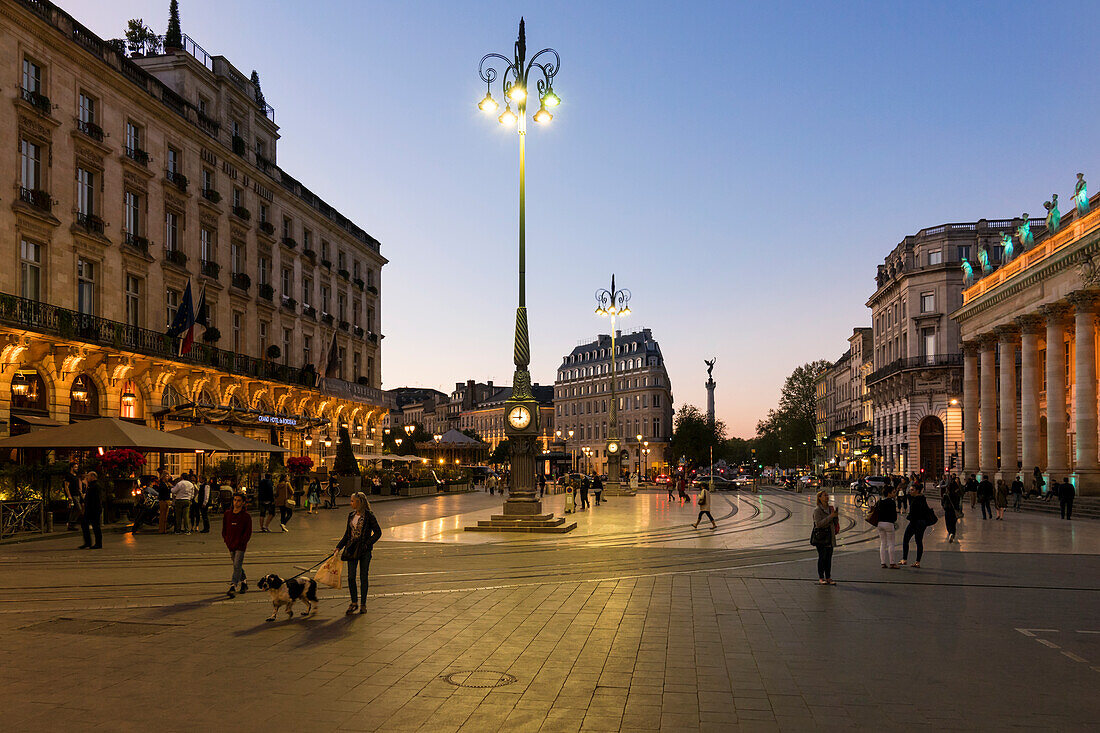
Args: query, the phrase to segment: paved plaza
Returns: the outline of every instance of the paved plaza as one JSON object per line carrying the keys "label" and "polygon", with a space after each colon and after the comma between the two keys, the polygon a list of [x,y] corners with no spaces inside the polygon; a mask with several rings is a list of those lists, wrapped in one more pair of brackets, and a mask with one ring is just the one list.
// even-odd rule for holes
{"label": "paved plaza", "polygon": [[[807,544],[812,496],[765,490],[762,494],[720,493],[713,504],[719,528],[692,528],[696,510],[655,491],[621,497],[576,515],[578,530],[566,536],[518,536],[462,531],[500,508],[500,497],[479,493],[376,502],[384,534],[374,553],[367,614],[346,617],[347,591],[323,589],[321,611],[313,618],[265,623],[271,605],[253,582],[268,571],[290,576],[325,556],[342,532],[345,511],[295,516],[288,533],[254,534],[245,564],[253,589],[231,601],[224,596],[231,567],[218,533],[177,536],[107,534],[103,552],[77,551],[77,533],[0,547],[0,694],[6,730],[252,730],[517,731],[1042,729],[1097,730],[1100,703],[1100,523],[1010,512],[1003,523],[966,515],[956,544],[947,544],[942,522],[931,531],[922,569],[882,570],[878,561],[877,537],[843,495],[841,546],[834,561],[835,588],[816,584],[815,551]],[[559,515],[565,506],[560,494],[545,502]]]}

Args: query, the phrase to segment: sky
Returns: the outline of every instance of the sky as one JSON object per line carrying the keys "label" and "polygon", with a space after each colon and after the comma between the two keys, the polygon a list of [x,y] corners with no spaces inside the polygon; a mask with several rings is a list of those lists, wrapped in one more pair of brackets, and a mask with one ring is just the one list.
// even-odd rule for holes
{"label": "sky", "polygon": [[[382,274],[383,387],[428,386],[447,392],[468,379],[511,384],[518,224],[518,138],[476,108],[485,91],[477,63],[489,51],[511,55],[520,15],[525,15],[529,52],[553,46],[563,61],[554,87],[562,102],[549,126],[530,125],[527,148],[527,291],[534,381],[551,384],[563,356],[609,326],[594,314],[594,291],[615,281],[634,294],[623,331],[650,327],[664,354],[677,408],[686,403],[705,407],[706,358],[716,357],[717,413],[731,436],[748,437],[778,397],[784,378],[800,363],[842,356],[853,327],[871,324],[866,301],[873,291],[876,267],[904,236],[941,223],[1042,214],[1052,191],[1069,201],[1077,171],[1100,186],[1100,138],[1084,134],[1100,119],[1100,78],[1090,70],[1100,3],[951,2],[385,2],[258,0],[180,0],[183,31],[213,55],[223,55],[246,74],[256,68],[281,130],[278,164],[381,241],[388,263]],[[61,5],[103,38],[122,36],[127,18],[140,17],[163,34],[168,0],[62,0]]]}

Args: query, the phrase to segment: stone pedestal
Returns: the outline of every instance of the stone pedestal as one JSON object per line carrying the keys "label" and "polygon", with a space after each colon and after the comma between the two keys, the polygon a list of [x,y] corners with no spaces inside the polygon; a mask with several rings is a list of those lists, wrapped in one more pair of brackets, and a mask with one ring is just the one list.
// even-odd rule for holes
{"label": "stone pedestal", "polygon": [[707,392],[707,419],[710,424],[714,424],[715,418],[715,401],[714,394],[716,386],[716,382],[711,378],[709,378],[705,385]]}
{"label": "stone pedestal", "polygon": [[512,449],[511,465],[512,469],[512,484],[508,499],[504,502],[502,514],[494,515],[488,520],[479,520],[477,525],[465,527],[465,531],[548,533],[565,533],[576,528],[576,522],[566,523],[565,519],[543,512],[534,479],[534,462],[535,436],[513,436],[509,438]]}
{"label": "stone pedestal", "polygon": [[621,472],[621,461],[622,459],[621,450],[616,453],[608,456],[608,479],[604,486],[603,496],[635,496],[637,492],[631,489],[629,483],[625,483],[620,480]]}

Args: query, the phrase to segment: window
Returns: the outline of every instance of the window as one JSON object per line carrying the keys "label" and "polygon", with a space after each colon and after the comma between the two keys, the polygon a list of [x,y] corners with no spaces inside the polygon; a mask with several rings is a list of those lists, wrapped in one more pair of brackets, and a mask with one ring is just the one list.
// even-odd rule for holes
{"label": "window", "polygon": [[928,253],[928,262],[929,266],[942,264],[943,259],[943,255],[942,250],[933,250]]}
{"label": "window", "polygon": [[242,339],[242,329],[243,313],[234,310],[232,318],[233,340],[233,350],[238,353],[240,352],[243,344]]}
{"label": "window", "polygon": [[283,268],[281,274],[282,294],[287,298],[293,298],[292,287],[292,271],[288,268]]}
{"label": "window", "polygon": [[242,204],[242,192],[240,188],[234,187],[232,197],[232,202],[234,207],[240,207]]}
{"label": "window", "polygon": [[167,155],[166,166],[168,173],[175,174],[179,172],[180,163],[179,158],[180,154],[178,150],[170,146],[167,149]]}
{"label": "window", "polygon": [[23,62],[22,85],[25,91],[33,93],[41,93],[42,86],[41,77],[41,68],[37,63],[24,57]]}
{"label": "window", "polygon": [[86,217],[94,214],[94,173],[82,168],[77,168],[77,202],[78,213]]}
{"label": "window", "polygon": [[203,167],[201,179],[203,191],[212,191],[214,188],[214,173],[209,169]]}
{"label": "window", "polygon": [[306,335],[303,338],[303,365],[307,365],[312,364],[312,336]]}
{"label": "window", "polygon": [[311,250],[311,232],[307,229],[303,229],[303,250]]}
{"label": "window", "polygon": [[215,233],[205,227],[200,227],[200,259],[204,262],[216,262],[214,247],[216,239]]}
{"label": "window", "polygon": [[208,100],[200,95],[198,102],[198,110],[201,114],[206,115],[208,106]]}
{"label": "window", "polygon": [[304,277],[302,281],[302,287],[301,298],[303,306],[310,306],[312,299],[313,284],[311,278]]}
{"label": "window", "polygon": [[124,297],[125,301],[126,322],[128,326],[140,327],[140,313],[141,281],[138,277],[128,274],[125,276],[125,293]]}
{"label": "window", "polygon": [[22,138],[20,142],[21,158],[21,184],[24,189],[35,190],[41,188],[41,146]]}
{"label": "window", "polygon": [[353,301],[352,320],[355,327],[360,327],[360,319],[361,305],[360,301],[357,299]]}
{"label": "window", "polygon": [[260,255],[258,259],[258,281],[260,285],[265,285],[269,283],[270,261],[268,257],[264,255]]}
{"label": "window", "polygon": [[346,379],[345,369],[346,355],[346,350],[343,346],[338,349],[339,371],[339,379]]}
{"label": "window", "polygon": [[268,344],[268,339],[269,323],[265,321],[260,321],[258,330],[260,354],[265,357]]}
{"label": "window", "polygon": [[367,314],[366,329],[369,331],[373,331],[375,322],[375,312],[373,308],[367,308]]}
{"label": "window", "polygon": [[170,252],[178,250],[178,240],[179,218],[175,212],[166,211],[165,244],[166,250]]}
{"label": "window", "polygon": [[233,137],[240,137],[241,130],[241,126],[239,120],[233,119],[235,120],[231,120],[231,129]]}
{"label": "window", "polygon": [[935,300],[934,293],[930,292],[921,294],[921,312],[924,313],[935,312]]}
{"label": "window", "polygon": [[94,98],[90,96],[82,90],[79,95],[78,106],[78,120],[85,125],[95,124],[96,120],[96,102]]}
{"label": "window", "polygon": [[367,286],[374,286],[374,268],[367,268]]}
{"label": "window", "polygon": [[337,297],[338,309],[337,315],[340,321],[346,321],[346,297],[344,293],[339,293]]}
{"label": "window", "polygon": [[23,298],[36,301],[41,300],[41,285],[42,281],[41,272],[41,246],[22,239],[21,246],[21,294]]}
{"label": "window", "polygon": [[322,260],[329,261],[329,244],[327,240],[322,239],[321,246],[321,256]]}
{"label": "window", "polygon": [[81,314],[94,315],[95,311],[94,303],[95,299],[95,267],[93,263],[80,257],[77,261],[77,269],[78,285],[77,294],[78,310]]}
{"label": "window", "polygon": [[292,238],[292,229],[293,227],[291,219],[287,217],[284,217],[282,227],[282,236],[285,238]]}
{"label": "window", "polygon": [[357,280],[360,279],[360,262],[357,260],[353,260],[353,278]]}
{"label": "window", "polygon": [[169,288],[166,291],[166,298],[167,320],[168,324],[171,324],[175,319],[179,306],[180,293],[176,290]]}
{"label": "window", "polygon": [[128,152],[135,152],[141,149],[141,128],[136,124],[127,120],[126,127],[126,145]]}
{"label": "window", "polygon": [[337,269],[342,270],[346,269],[346,257],[345,252],[339,250],[337,257],[337,263],[338,261]]}
{"label": "window", "polygon": [[259,221],[262,223],[267,223],[269,218],[269,206],[266,204],[260,204],[259,209]]}
{"label": "window", "polygon": [[288,328],[283,328],[283,341],[282,352],[284,364],[289,364],[290,358],[292,339],[292,330]]}
{"label": "window", "polygon": [[929,364],[934,363],[936,348],[936,332],[934,328],[921,328],[921,345],[922,355]]}
{"label": "window", "polygon": [[970,249],[971,249],[969,245],[957,246],[957,254],[959,261],[964,261],[969,260],[970,254]]}
{"label": "window", "polygon": [[330,288],[326,285],[321,285],[321,308],[324,313],[330,313]]}
{"label": "window", "polygon": [[124,206],[125,228],[126,233],[132,235],[136,236],[140,234],[141,215],[141,203],[139,195],[130,191],[125,191],[124,196]]}

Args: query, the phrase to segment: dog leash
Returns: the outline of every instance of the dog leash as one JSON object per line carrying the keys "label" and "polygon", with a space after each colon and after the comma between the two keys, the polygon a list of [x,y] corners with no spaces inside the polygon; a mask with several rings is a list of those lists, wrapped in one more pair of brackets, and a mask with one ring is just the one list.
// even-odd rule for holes
{"label": "dog leash", "polygon": [[304,570],[288,579],[294,579],[299,577],[309,572],[323,564],[333,557],[335,552],[326,556],[320,561],[311,567]]}

